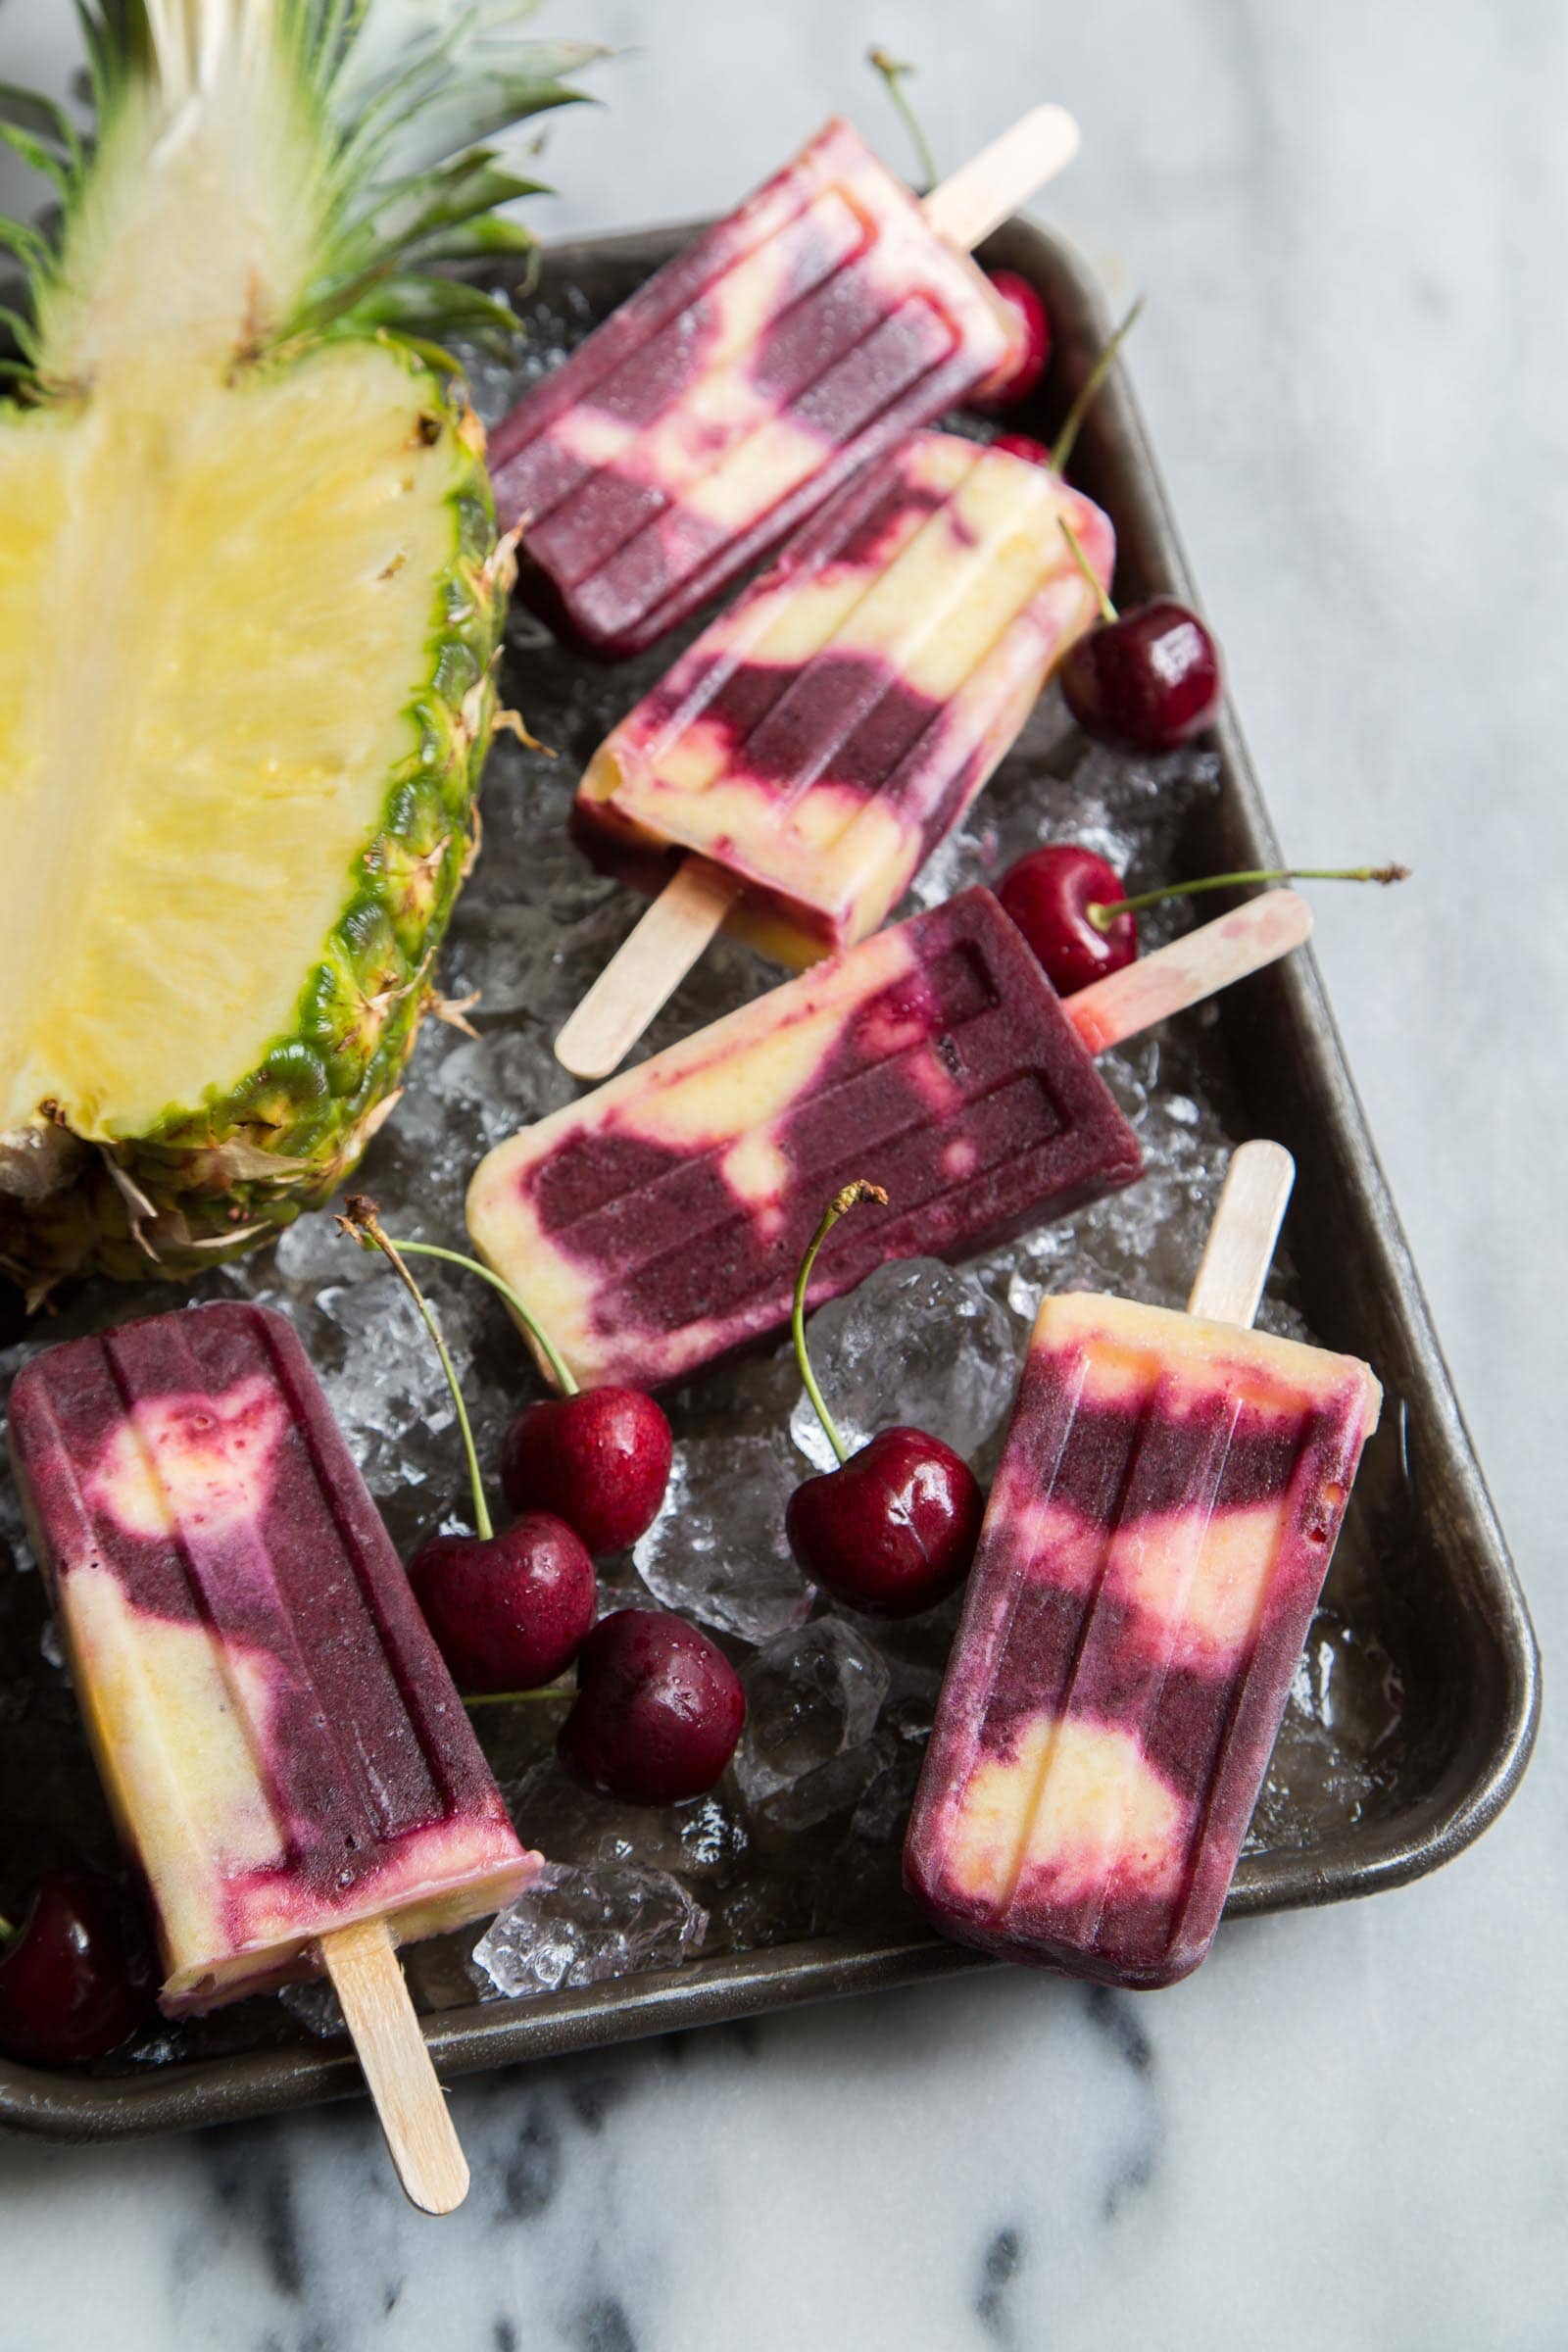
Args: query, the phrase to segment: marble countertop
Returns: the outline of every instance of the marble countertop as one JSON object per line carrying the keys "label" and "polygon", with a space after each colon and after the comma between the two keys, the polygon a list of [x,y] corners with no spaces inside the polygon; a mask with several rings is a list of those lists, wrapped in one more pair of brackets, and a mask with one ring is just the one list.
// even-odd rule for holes
{"label": "marble countertop", "polygon": [[[536,211],[549,234],[721,208],[833,106],[899,142],[860,60],[872,38],[921,62],[920,93],[940,155],[977,147],[1026,95],[1060,96],[1082,117],[1086,152],[1048,208],[1120,292],[1150,290],[1133,366],[1279,830],[1302,859],[1400,856],[1418,880],[1375,905],[1319,893],[1317,943],[1348,1048],[1549,1660],[1568,1623],[1560,1567],[1560,1301],[1568,1289],[1562,1029],[1568,975],[1560,758],[1568,327],[1556,294],[1568,207],[1568,19],[1553,0],[1416,9],[1410,0],[1175,0],[1044,13],[1015,2],[556,0],[544,23],[629,50],[599,81],[610,109],[560,123],[548,170],[570,194]],[[999,1974],[463,2083],[453,2101],[475,2180],[463,2215],[435,2226],[405,2209],[363,2105],[139,2146],[87,2151],[0,2143],[0,2331],[17,2352],[485,2348],[485,2352],[947,2351],[1147,2341],[1165,2347],[1555,2348],[1568,2328],[1568,2016],[1558,1965],[1568,1935],[1568,1761],[1549,1698],[1534,1770],[1502,1822],[1449,1870],[1369,1904],[1230,1927],[1196,1980],[1143,2000]],[[60,82],[70,48],[66,0],[0,8],[0,75]]]}

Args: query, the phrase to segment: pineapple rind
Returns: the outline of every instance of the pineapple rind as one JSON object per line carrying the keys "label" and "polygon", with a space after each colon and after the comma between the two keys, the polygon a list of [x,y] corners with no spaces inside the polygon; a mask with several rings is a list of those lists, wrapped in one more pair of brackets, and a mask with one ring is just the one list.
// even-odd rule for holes
{"label": "pineapple rind", "polygon": [[346,876],[342,910],[303,987],[292,1021],[236,1086],[210,1089],[198,1104],[171,1106],[142,1136],[89,1145],[69,1182],[37,1200],[0,1194],[0,1266],[34,1291],[65,1274],[99,1273],[122,1279],[191,1275],[254,1247],[328,1197],[352,1171],[396,1091],[430,992],[431,965],[475,846],[475,802],[496,705],[493,672],[505,612],[505,586],[495,563],[496,522],[481,444],[460,381],[439,376],[395,338],[384,338],[417,385],[419,405],[449,441],[451,560],[434,587],[424,687],[407,709],[414,746],[391,775],[378,825]]}

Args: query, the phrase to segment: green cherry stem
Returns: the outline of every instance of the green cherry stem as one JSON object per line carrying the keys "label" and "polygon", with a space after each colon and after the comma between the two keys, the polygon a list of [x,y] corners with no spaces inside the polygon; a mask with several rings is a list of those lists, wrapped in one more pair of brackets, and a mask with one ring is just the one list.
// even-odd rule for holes
{"label": "green cherry stem", "polygon": [[342,1232],[379,1250],[386,1257],[416,1305],[434,1345],[451,1393],[465,1449],[471,1486],[475,1531],[481,1540],[490,1541],[494,1532],[483,1490],[475,1445],[466,1409],[444,1338],[433,1312],[395,1246],[381,1228],[373,1201],[358,1194],[349,1198],[345,1214],[336,1219]]}
{"label": "green cherry stem", "polygon": [[1102,620],[1113,623],[1118,617],[1117,611],[1099,576],[1089,563],[1081,543],[1073,527],[1064,516],[1057,515],[1059,527],[1067,542],[1075,563],[1096,596]]}
{"label": "green cherry stem", "polygon": [[1140,295],[1098,357],[1072,403],[1050,454],[1052,469],[1058,474],[1063,473],[1085,418],[1116,361],[1122,346],[1144,308],[1144,297]]}
{"label": "green cherry stem", "polygon": [[805,1385],[822,1428],[841,1465],[848,1461],[848,1451],[821,1394],[810,1363],[804,1330],[805,1302],[812,1266],[822,1246],[838,1219],[854,1206],[870,1200],[886,1206],[889,1198],[884,1189],[865,1180],[857,1180],[841,1189],[829,1203],[802,1260],[795,1287],[791,1327],[795,1352]]}
{"label": "green cherry stem", "polygon": [[14,1925],[6,1917],[0,1916],[0,1947],[11,1940],[18,1932]]}
{"label": "green cherry stem", "polygon": [[1192,896],[1235,886],[1283,882],[1298,879],[1323,879],[1393,885],[1409,877],[1411,868],[1393,862],[1381,866],[1347,869],[1298,868],[1253,869],[1218,874],[1190,882],[1167,885],[1114,902],[1090,902],[1085,911],[1091,924],[1102,933],[1107,933],[1113,920],[1125,913],[1134,913],[1172,896]]}
{"label": "green cherry stem", "polygon": [[910,137],[923,177],[923,193],[934,187],[939,176],[932,152],[922,124],[903,86],[904,82],[915,70],[909,63],[895,59],[886,48],[874,45],[867,53],[868,62],[883,79],[893,103]]}

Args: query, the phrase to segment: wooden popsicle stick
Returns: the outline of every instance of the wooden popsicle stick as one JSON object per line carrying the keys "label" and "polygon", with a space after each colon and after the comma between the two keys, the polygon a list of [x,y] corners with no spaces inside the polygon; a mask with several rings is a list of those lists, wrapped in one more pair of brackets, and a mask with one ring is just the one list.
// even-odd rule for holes
{"label": "wooden popsicle stick", "polygon": [[971,250],[1013,213],[1019,205],[1072,161],[1081,141],[1075,118],[1058,105],[1037,106],[925,197],[921,208],[928,226],[946,243],[961,252]]}
{"label": "wooden popsicle stick", "polygon": [[413,2205],[431,2215],[449,2214],[465,2200],[469,2184],[469,2171],[412,2003],[389,1927],[382,1919],[342,1928],[320,1938],[321,1959],[340,2001],[400,2180]]}
{"label": "wooden popsicle stick", "polygon": [[1292,889],[1271,889],[1172,943],[1073,994],[1063,1004],[1088,1052],[1096,1054],[1208,997],[1301,945],[1311,932],[1312,914],[1307,903]]}
{"label": "wooden popsicle stick", "polygon": [[739,884],[696,858],[687,858],[644,914],[565,1022],[555,1043],[556,1057],[574,1077],[597,1081],[613,1071],[715,935],[739,892]]}
{"label": "wooden popsicle stick", "polygon": [[1278,1235],[1295,1180],[1295,1164],[1290,1152],[1277,1143],[1259,1140],[1244,1144],[1233,1153],[1187,1306],[1189,1314],[1248,1328],[1253,1321],[1271,1264]]}

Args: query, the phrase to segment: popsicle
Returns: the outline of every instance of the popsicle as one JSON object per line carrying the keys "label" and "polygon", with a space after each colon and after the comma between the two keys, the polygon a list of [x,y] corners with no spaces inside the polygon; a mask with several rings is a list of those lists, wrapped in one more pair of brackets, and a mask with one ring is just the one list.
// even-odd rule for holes
{"label": "popsicle", "polygon": [[[769,571],[711,623],[599,749],[578,787],[572,829],[593,862],[652,892],[675,892],[684,943],[701,950],[701,908],[780,961],[798,966],[857,942],[882,923],[925,858],[960,818],[1014,740],[1054,664],[1096,617],[1097,598],[1060,526],[1065,517],[1102,584],[1111,580],[1115,546],[1108,518],[1048,469],[948,433],[922,432],[846,485],[790,542]],[[601,1077],[616,1064],[689,966],[691,955],[669,951],[671,906],[660,905],[618,954],[558,1039],[557,1055],[579,1076]]]}
{"label": "popsicle", "polygon": [[1270,892],[1063,1003],[990,892],[977,888],[863,941],[501,1144],[480,1163],[469,1189],[466,1218],[479,1254],[514,1287],[581,1383],[652,1387],[682,1379],[788,1321],[795,1271],[825,1200],[854,1177],[869,1177],[891,1195],[889,1207],[865,1207],[818,1258],[809,1297],[813,1306],[854,1286],[885,1259],[920,1254],[960,1257],[1135,1180],[1143,1163],[1136,1139],[1095,1067],[1092,1054],[1298,945],[1311,915],[1294,892]]}
{"label": "popsicle", "polygon": [[11,1454],[38,1557],[49,1581],[99,1769],[125,1841],[149,1887],[167,1975],[160,2004],[178,2018],[326,1969],[338,1989],[412,2196],[435,2210],[457,2201],[466,2179],[395,1957],[395,1944],[455,1928],[504,1905],[537,1877],[541,1859],[521,1846],[392,1545],[291,1325],[270,1309],[226,1301],[164,1314],[45,1350],[18,1375],[8,1408]]}
{"label": "popsicle", "polygon": [[1002,1957],[1134,1987],[1169,1984],[1200,1963],[1215,1933],[1365,1442],[1378,1421],[1381,1387],[1360,1360],[1250,1330],[1295,1170],[1281,1147],[1257,1142],[1235,1154],[1186,1315],[1095,1295],[1047,1297],[1039,1312],[906,1835],[907,1887],[942,1933]]}
{"label": "popsicle", "polygon": [[942,413],[1011,357],[1021,330],[966,252],[1077,152],[1078,128],[1059,107],[1035,109],[920,205],[843,120],[832,119],[786,167],[645,283],[493,430],[491,474],[502,520],[521,530],[519,590],[558,630],[604,657],[643,650],[730,583],[858,467]]}

